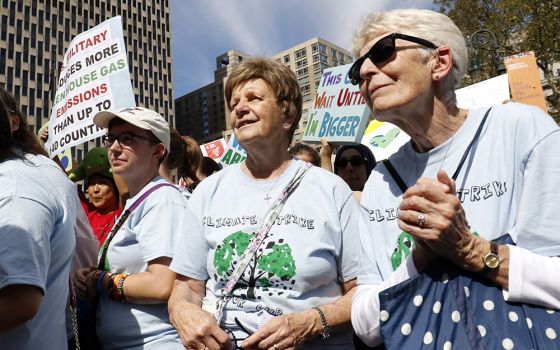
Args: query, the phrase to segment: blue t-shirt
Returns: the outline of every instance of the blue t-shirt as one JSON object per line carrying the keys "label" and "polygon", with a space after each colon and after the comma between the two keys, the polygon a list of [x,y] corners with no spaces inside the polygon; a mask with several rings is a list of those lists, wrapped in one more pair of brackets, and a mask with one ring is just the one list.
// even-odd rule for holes
{"label": "blue t-shirt", "polygon": [[[132,213],[114,237],[109,246],[106,259],[112,273],[124,273],[133,274],[147,271],[148,262],[160,257],[173,257],[173,252],[184,225],[186,214],[187,201],[175,186],[163,186],[151,193]],[[175,329],[170,323],[166,303],[150,304],[142,304],[129,302],[123,303],[101,297],[99,300],[97,318],[97,333],[105,349],[184,349]],[[150,188],[161,183],[168,183],[162,177],[156,177],[135,196],[128,200],[124,210],[128,209],[138,198]]]}
{"label": "blue t-shirt", "polygon": [[56,164],[46,157],[27,155],[25,160],[14,158],[0,163],[0,289],[16,284],[32,285],[40,288],[44,294],[39,310],[35,317],[16,328],[0,335],[0,349],[37,349],[46,347],[53,349],[67,349],[67,338],[65,324],[65,310],[68,299],[68,294],[70,263],[73,255],[75,243],[74,227],[78,205],[76,187]]}

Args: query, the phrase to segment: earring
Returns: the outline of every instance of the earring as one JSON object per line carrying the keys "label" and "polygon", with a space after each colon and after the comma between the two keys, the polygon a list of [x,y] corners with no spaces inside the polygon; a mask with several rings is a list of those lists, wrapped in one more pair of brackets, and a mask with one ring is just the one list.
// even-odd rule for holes
{"label": "earring", "polygon": [[435,76],[435,80],[439,80],[440,77],[439,74],[436,73]]}

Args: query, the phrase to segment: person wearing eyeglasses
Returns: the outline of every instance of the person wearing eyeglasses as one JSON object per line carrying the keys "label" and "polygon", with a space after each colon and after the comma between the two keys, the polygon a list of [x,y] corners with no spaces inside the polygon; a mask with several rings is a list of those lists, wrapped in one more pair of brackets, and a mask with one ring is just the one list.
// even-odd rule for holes
{"label": "person wearing eyeglasses", "polygon": [[124,178],[128,186],[130,196],[121,215],[100,250],[98,267],[80,270],[76,275],[76,285],[79,295],[84,298],[97,298],[97,335],[104,349],[183,349],[176,331],[169,321],[167,310],[167,304],[175,274],[169,268],[175,246],[185,221],[187,202],[178,189],[159,176],[159,167],[170,147],[170,129],[164,118],[155,111],[139,107],[133,107],[117,111],[103,111],[95,115],[93,120],[96,125],[108,129],[105,140],[112,172]]}
{"label": "person wearing eyeglasses", "polygon": [[[400,305],[411,307],[410,312],[427,312],[420,319],[422,324],[412,322],[403,312],[396,320],[393,313],[381,308],[380,299],[398,293],[394,288],[406,288],[411,278],[424,278],[421,272],[437,268],[450,268],[459,275],[483,281],[482,292],[494,293],[490,286],[497,285],[500,297],[483,305],[485,309],[497,311],[498,301],[519,302],[560,309],[560,285],[558,281],[560,246],[560,203],[557,199],[560,194],[560,131],[555,122],[539,108],[516,103],[501,104],[488,108],[465,109],[457,107],[455,91],[467,69],[467,49],[463,34],[446,15],[428,10],[400,9],[372,14],[365,18],[354,37],[353,49],[357,59],[347,73],[353,84],[358,84],[362,95],[378,120],[393,123],[409,134],[412,140],[373,170],[364,189],[361,203],[366,224],[361,225],[362,258],[357,290],[352,307],[352,323],[357,334],[370,346],[397,339],[401,342],[418,340],[416,348],[438,344],[444,348],[466,348],[454,343],[460,336],[459,331],[452,331],[453,339],[441,339],[445,327],[456,327],[465,316],[459,313],[444,313],[447,304],[430,301],[418,290],[418,297]],[[474,323],[474,336],[483,336],[482,344],[493,335],[484,330],[506,327],[510,324],[506,312],[502,324]],[[454,275],[446,275],[440,280],[434,277],[432,291],[442,290],[455,283]],[[513,348],[513,339],[499,339],[499,347]],[[393,322],[401,322],[394,331],[383,332],[384,326]],[[467,288],[464,292],[468,301],[480,295]],[[546,330],[551,341],[560,329]],[[510,334],[512,338],[529,329],[530,325]],[[507,238],[492,242],[507,233],[513,241],[506,244]],[[429,323],[442,312],[438,324]],[[483,310],[488,321],[494,315]],[[431,330],[420,328],[427,325],[435,325]],[[516,344],[515,348],[534,347]],[[515,319],[510,312],[511,325]]]}
{"label": "person wearing eyeglasses", "polygon": [[338,176],[291,156],[288,148],[301,115],[302,97],[295,73],[283,64],[267,58],[257,57],[248,59],[235,66],[228,79],[224,89],[230,112],[230,122],[236,139],[247,152],[247,161],[226,167],[199,184],[189,200],[188,218],[171,266],[177,274],[169,304],[170,317],[187,349],[239,349],[353,349],[350,322],[350,304],[358,262],[358,203],[353,199],[351,190]]}
{"label": "person wearing eyeglasses", "polygon": [[364,145],[359,144],[357,145],[343,145],[337,152],[334,163],[334,173],[340,176],[349,186],[354,191],[362,191],[365,184],[371,172],[376,165],[376,161],[374,155],[368,147]]}

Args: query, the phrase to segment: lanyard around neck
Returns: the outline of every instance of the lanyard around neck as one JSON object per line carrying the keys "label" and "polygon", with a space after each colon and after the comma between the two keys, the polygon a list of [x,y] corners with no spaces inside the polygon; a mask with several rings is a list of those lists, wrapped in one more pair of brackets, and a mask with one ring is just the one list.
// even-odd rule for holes
{"label": "lanyard around neck", "polygon": [[[452,177],[453,180],[456,181],[459,174],[470,151],[473,145],[478,138],[481,132],[489,114],[492,108],[489,108],[486,112],[473,138],[467,147]],[[408,189],[408,187],[403,180],[391,163],[388,158],[382,161],[385,166],[394,180],[397,184],[403,193]]]}

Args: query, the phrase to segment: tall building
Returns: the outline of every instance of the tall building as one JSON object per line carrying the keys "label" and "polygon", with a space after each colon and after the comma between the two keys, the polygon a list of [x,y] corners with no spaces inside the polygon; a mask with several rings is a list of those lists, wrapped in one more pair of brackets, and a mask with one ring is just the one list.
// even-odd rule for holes
{"label": "tall building", "polygon": [[229,127],[228,115],[226,112],[227,108],[224,98],[224,87],[227,77],[231,72],[234,66],[250,55],[234,50],[229,51],[216,57],[216,68],[214,72],[214,82],[176,99],[175,101],[176,111],[176,128],[182,134],[191,136],[200,143],[205,143],[222,137],[222,131]]}
{"label": "tall building", "polygon": [[352,62],[352,56],[350,52],[331,43],[321,38],[316,37],[275,55],[274,54],[273,58],[289,66],[291,70],[295,72],[301,89],[303,102],[302,115],[299,126],[294,133],[293,143],[301,141],[308,119],[308,112],[312,109],[319,84],[324,69],[346,64]]}
{"label": "tall building", "polygon": [[[71,40],[78,34],[93,27],[107,19],[118,15],[122,16],[123,29],[133,89],[137,104],[158,111],[167,118],[171,125],[174,125],[174,108],[171,55],[171,29],[169,5],[168,0],[124,0],[120,1],[100,0],[2,0],[0,6],[0,84],[13,93],[19,99],[23,114],[28,114],[28,122],[37,130],[49,120],[52,102],[55,92],[50,90],[51,72],[63,62],[63,55]],[[73,155],[80,159],[90,145],[84,144],[73,149]],[[99,139],[91,143],[100,146]]]}
{"label": "tall building", "polygon": [[[203,143],[220,138],[223,133],[230,133],[229,117],[226,112],[227,108],[224,100],[223,89],[227,77],[235,65],[251,55],[232,50],[217,57],[216,61],[215,80],[208,85],[180,97],[176,101],[176,112],[177,128],[180,133],[188,135]],[[299,126],[294,135],[294,142],[300,141],[306,124],[308,111],[312,108],[318,86],[324,69],[349,63],[352,61],[352,56],[348,51],[320,38],[316,37],[272,56],[272,58],[287,65],[291,70],[295,72],[302,92],[303,102],[303,114]]]}

